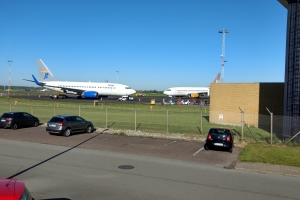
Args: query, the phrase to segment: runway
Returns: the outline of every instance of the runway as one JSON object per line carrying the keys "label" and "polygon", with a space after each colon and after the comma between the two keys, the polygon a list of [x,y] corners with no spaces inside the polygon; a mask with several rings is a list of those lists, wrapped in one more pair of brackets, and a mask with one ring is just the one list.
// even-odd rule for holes
{"label": "runway", "polygon": [[[12,98],[19,98],[33,100],[56,101],[54,102],[85,102],[92,103],[95,101],[99,101],[99,103],[107,103],[128,104],[150,104],[153,99],[155,100],[155,104],[157,104],[161,105],[163,101],[163,100],[168,101],[172,100],[173,101],[177,101],[177,98],[171,98],[167,96],[148,96],[140,97],[132,96],[134,97],[133,101],[120,101],[118,100],[119,96],[113,96],[103,97],[95,99],[77,99],[77,95],[68,95],[68,98],[60,99],[54,99],[50,98],[50,92],[33,92],[29,91],[31,92],[21,92],[11,93],[10,96]],[[203,98],[201,100],[203,104],[202,106],[205,106],[204,102],[209,100],[209,98]],[[192,106],[196,106],[192,104],[194,100],[190,100],[191,104],[189,105]],[[8,94],[2,93],[2,95],[6,95]],[[184,99],[188,99],[186,98],[181,98]]]}

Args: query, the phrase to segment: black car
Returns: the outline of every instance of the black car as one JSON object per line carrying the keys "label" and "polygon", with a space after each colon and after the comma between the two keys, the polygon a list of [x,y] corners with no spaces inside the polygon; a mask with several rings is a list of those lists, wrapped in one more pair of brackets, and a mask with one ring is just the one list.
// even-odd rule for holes
{"label": "black car", "polygon": [[38,118],[26,112],[6,112],[8,113],[4,113],[0,118],[0,127],[8,128],[15,129],[13,130],[20,128],[18,127],[31,126],[37,127],[38,126],[40,122]]}
{"label": "black car", "polygon": [[228,150],[231,154],[234,143],[234,139],[230,129],[224,128],[211,128],[208,133],[205,145],[204,146],[205,150],[208,150],[214,148],[220,148]]}
{"label": "black car", "polygon": [[61,134],[67,137],[76,132],[85,132],[90,133],[94,131],[94,126],[92,122],[88,121],[87,121],[81,117],[72,115],[60,115],[52,117],[47,123],[46,130],[50,134]]}

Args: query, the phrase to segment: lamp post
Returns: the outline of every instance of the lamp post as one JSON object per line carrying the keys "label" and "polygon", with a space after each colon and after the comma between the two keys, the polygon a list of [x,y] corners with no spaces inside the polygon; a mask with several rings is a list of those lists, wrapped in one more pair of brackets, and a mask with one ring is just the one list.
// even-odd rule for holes
{"label": "lamp post", "polygon": [[222,80],[219,82],[223,83],[224,81],[224,66],[226,61],[227,63],[227,60],[225,60],[225,34],[229,33],[229,31],[224,29],[218,32],[222,34],[222,55],[220,56],[222,60],[222,68],[220,80]]}
{"label": "lamp post", "polygon": [[118,82],[118,75],[119,71],[116,71],[117,75],[117,84]]}
{"label": "lamp post", "polygon": [[8,94],[10,91],[10,78],[11,80],[10,75],[10,63],[13,61],[11,60],[6,61],[9,63],[9,72],[8,76],[9,74],[8,80],[9,78],[8,83]]}

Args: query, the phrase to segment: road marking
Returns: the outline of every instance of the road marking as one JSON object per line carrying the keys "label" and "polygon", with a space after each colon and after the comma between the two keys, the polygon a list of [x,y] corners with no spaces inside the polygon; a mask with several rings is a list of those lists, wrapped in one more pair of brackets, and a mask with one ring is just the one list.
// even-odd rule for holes
{"label": "road marking", "polygon": [[200,149],[195,153],[192,155],[194,156],[200,152],[202,149],[203,151],[203,147]]}
{"label": "road marking", "polygon": [[166,144],[163,146],[167,146],[176,142],[178,141],[173,141],[173,142]]}
{"label": "road marking", "polygon": [[133,141],[135,142],[141,141],[146,139],[148,138],[146,138],[141,138],[143,139],[135,140]]}
{"label": "road marking", "polygon": [[[164,145],[164,147],[165,147],[169,145],[177,142],[178,141],[174,141],[172,142]],[[160,149],[162,147],[157,148]]]}
{"label": "road marking", "polygon": [[106,138],[96,139],[99,141],[108,139],[112,139],[111,138],[105,137]]}
{"label": "road marking", "polygon": [[141,141],[146,139],[148,138],[144,138],[136,140],[135,140],[132,142],[126,143],[120,146],[126,146],[124,145],[133,144],[131,143],[136,142]]}

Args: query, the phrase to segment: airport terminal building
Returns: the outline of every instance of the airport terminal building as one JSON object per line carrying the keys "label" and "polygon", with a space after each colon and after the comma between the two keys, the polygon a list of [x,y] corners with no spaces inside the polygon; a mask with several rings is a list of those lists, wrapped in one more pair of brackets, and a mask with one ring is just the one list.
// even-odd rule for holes
{"label": "airport terminal building", "polygon": [[269,111],[273,113],[274,125],[274,131],[278,134],[282,133],[284,94],[284,83],[215,83],[210,84],[210,109],[209,120],[211,123],[224,124],[236,125],[240,126],[242,119],[242,110],[244,113],[244,123],[247,125],[258,127],[268,131],[270,130],[270,115]]}

